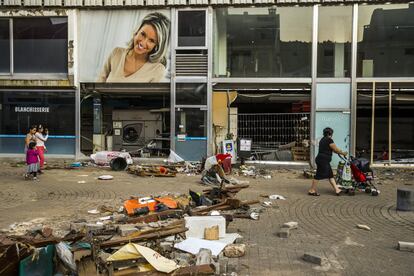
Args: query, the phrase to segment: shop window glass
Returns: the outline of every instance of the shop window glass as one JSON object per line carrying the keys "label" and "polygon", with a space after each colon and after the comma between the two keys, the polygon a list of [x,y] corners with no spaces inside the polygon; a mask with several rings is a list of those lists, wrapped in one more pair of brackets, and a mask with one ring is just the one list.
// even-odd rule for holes
{"label": "shop window glass", "polygon": [[214,76],[219,77],[311,77],[312,25],[312,7],[270,7],[268,8],[221,8],[216,10],[214,22]]}
{"label": "shop window glass", "polygon": [[67,73],[67,18],[63,17],[50,17],[46,18],[13,18],[14,67],[14,72],[19,73]]}
{"label": "shop window glass", "polygon": [[178,108],[175,115],[176,127],[176,135],[185,135],[186,138],[205,138],[207,129],[206,123],[207,117],[206,111],[194,108]]}
{"label": "shop window glass", "polygon": [[357,77],[414,77],[414,4],[387,4],[385,5],[367,5],[359,6],[358,27],[358,34]]}
{"label": "shop window glass", "polygon": [[206,18],[205,11],[178,11],[178,46],[185,46],[189,47],[194,46],[205,46],[205,40],[206,28],[205,24]]}
{"label": "shop window glass", "polygon": [[0,73],[9,73],[10,71],[10,40],[9,23],[9,19],[0,19]]}
{"label": "shop window glass", "polygon": [[205,84],[182,83],[181,83],[176,85],[176,104],[179,105],[206,105],[207,103],[207,85]]}
{"label": "shop window glass", "polygon": [[337,7],[320,7],[319,10],[318,35],[318,69],[317,73],[318,77],[350,77],[351,63],[351,51],[352,29],[352,6],[339,6]]}
{"label": "shop window glass", "polygon": [[0,92],[0,153],[24,153],[24,138],[27,133],[30,126],[41,124],[48,128],[50,136],[46,144],[49,154],[74,154],[75,148],[75,95],[74,91],[68,92],[58,92],[46,91],[42,92],[34,91],[9,91],[5,92]]}

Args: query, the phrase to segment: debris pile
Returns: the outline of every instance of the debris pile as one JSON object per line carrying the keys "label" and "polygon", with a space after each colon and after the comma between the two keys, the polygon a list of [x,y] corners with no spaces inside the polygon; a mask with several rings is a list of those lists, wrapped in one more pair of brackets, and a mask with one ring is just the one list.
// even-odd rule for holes
{"label": "debris pile", "polygon": [[[259,211],[249,206],[260,202],[256,200],[244,201],[236,198],[238,192],[249,187],[247,184],[237,185],[229,184],[218,187],[209,187],[199,192],[189,191],[189,195],[182,194],[164,193],[156,196],[134,197],[124,200],[122,206],[114,207],[104,205],[85,212],[85,217],[71,221],[67,229],[57,231],[40,223],[15,235],[17,226],[0,235],[0,274],[16,275],[25,271],[35,272],[41,275],[60,273],[64,275],[77,275],[85,262],[93,263],[97,273],[108,275],[123,275],[141,272],[166,273],[174,275],[209,275],[232,272],[226,263],[229,259],[244,256],[247,248],[244,244],[233,244],[242,237],[237,233],[227,233],[227,226],[236,218],[259,219]],[[150,172],[161,174],[177,172],[171,167],[164,167],[168,172],[161,173],[158,167],[153,167]],[[146,171],[142,168],[131,167],[131,172]]]}
{"label": "debris pile", "polygon": [[237,175],[240,176],[246,176],[250,177],[257,178],[271,179],[272,177],[271,171],[261,168],[256,168],[255,166],[251,166],[241,165],[239,168],[238,172],[234,173]]}

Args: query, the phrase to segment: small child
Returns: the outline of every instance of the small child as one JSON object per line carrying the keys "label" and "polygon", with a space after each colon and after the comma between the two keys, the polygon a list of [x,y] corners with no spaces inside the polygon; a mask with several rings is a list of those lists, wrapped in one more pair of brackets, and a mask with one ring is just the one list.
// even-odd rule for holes
{"label": "small child", "polygon": [[30,142],[26,153],[26,157],[27,171],[24,178],[28,179],[31,175],[33,176],[33,180],[37,180],[37,173],[39,169],[39,154],[37,150],[36,149],[36,142]]}

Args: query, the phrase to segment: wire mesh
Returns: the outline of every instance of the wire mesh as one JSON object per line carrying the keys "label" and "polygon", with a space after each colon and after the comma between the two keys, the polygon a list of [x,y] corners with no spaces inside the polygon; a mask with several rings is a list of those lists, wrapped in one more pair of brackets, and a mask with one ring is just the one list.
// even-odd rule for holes
{"label": "wire mesh", "polygon": [[252,148],[276,148],[280,145],[287,144],[293,142],[301,143],[305,140],[309,140],[310,134],[310,113],[253,113],[249,114],[238,114],[238,138],[252,138]]}

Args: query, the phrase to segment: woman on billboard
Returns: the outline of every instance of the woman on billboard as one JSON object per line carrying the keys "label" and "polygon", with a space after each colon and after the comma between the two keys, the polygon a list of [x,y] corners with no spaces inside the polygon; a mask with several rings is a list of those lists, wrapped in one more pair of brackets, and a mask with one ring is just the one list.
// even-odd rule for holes
{"label": "woman on billboard", "polygon": [[170,34],[170,20],[161,13],[156,12],[146,15],[141,24],[134,33],[132,38],[128,44],[127,48],[123,48],[117,47],[113,50],[108,59],[105,63],[103,69],[98,78],[98,82],[159,82],[164,78],[166,67],[166,56],[168,49]]}

